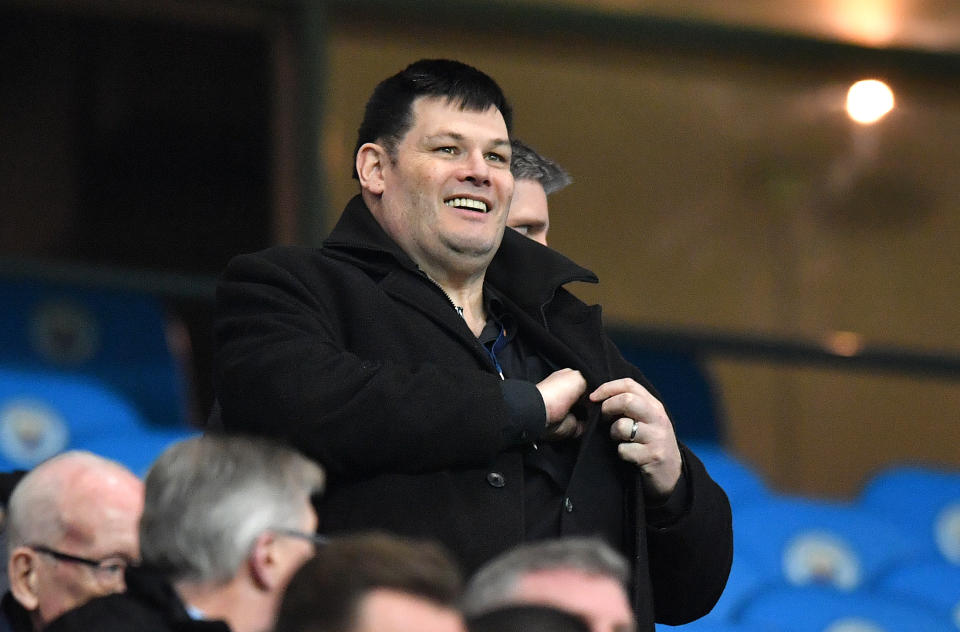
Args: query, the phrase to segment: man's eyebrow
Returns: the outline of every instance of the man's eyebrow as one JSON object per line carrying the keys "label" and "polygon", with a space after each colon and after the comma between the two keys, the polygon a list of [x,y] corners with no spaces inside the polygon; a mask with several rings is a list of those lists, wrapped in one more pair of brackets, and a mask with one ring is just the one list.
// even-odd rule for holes
{"label": "man's eyebrow", "polygon": [[[434,142],[446,140],[463,141],[467,138],[463,134],[451,131],[442,131],[435,134],[429,135],[424,138],[428,142]],[[491,144],[494,147],[501,147],[510,145],[509,139],[494,139]]]}

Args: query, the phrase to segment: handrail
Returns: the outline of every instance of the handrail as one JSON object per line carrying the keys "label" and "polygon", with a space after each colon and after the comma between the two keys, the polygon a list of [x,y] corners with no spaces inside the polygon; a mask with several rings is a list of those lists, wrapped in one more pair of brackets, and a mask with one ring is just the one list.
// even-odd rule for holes
{"label": "handrail", "polygon": [[788,364],[818,365],[846,369],[858,369],[918,375],[932,377],[960,378],[960,352],[949,350],[928,350],[881,344],[863,344],[855,334],[841,333],[821,342],[816,341],[751,333],[740,333],[660,327],[650,327],[618,324],[608,328],[611,337],[620,344],[664,351],[687,353],[698,357],[718,356],[769,361]]}

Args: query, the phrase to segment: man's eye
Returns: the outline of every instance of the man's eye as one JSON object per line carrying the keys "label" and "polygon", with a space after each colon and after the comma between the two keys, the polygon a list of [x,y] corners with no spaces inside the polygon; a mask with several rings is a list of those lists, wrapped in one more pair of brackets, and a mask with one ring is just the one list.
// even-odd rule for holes
{"label": "man's eye", "polygon": [[487,159],[496,162],[503,163],[507,163],[510,161],[506,157],[500,154],[493,152],[487,153]]}
{"label": "man's eye", "polygon": [[443,146],[445,147],[440,147],[435,150],[436,151],[440,153],[442,153],[451,154],[451,155],[456,153],[456,148],[451,146]]}

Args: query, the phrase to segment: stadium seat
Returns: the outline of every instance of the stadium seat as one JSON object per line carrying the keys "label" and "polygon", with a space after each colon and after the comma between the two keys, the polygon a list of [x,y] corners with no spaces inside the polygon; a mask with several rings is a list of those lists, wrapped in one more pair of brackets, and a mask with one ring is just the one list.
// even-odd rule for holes
{"label": "stadium seat", "polygon": [[61,283],[4,280],[0,287],[0,361],[0,365],[35,370],[48,370],[93,378],[119,392],[151,423],[161,426],[184,426],[189,424],[188,390],[181,359],[175,358],[168,341],[168,323],[160,302],[151,295],[130,291],[105,290]]}
{"label": "stadium seat", "polygon": [[148,423],[128,401],[106,386],[90,378],[46,371],[0,367],[0,471],[31,468],[51,456],[70,449],[83,449],[123,463],[138,475],[144,474],[157,455],[170,443],[197,433],[189,428],[157,427]]}
{"label": "stadium seat", "polygon": [[949,619],[921,606],[887,597],[865,593],[861,591],[841,592],[820,587],[812,588],[785,587],[769,591],[759,596],[748,605],[743,614],[742,622],[756,627],[767,626],[787,632],[956,632]]}
{"label": "stadium seat", "polygon": [[725,491],[735,512],[754,503],[767,501],[772,496],[772,492],[759,473],[721,446],[707,442],[688,442],[687,444],[704,464],[711,476]]}
{"label": "stadium seat", "polygon": [[852,591],[865,586],[886,571],[916,557],[920,546],[915,540],[895,526],[846,504],[792,497],[774,497],[767,502],[754,504],[734,514],[735,550],[755,561],[760,572],[792,585],[819,585],[842,591]]}
{"label": "stadium seat", "polygon": [[904,600],[909,600],[924,604],[937,611],[943,616],[952,620],[960,631],[960,566],[935,559],[927,562],[907,565],[892,571],[880,579],[876,588],[877,594],[886,594]]}
{"label": "stadium seat", "polygon": [[960,471],[941,470],[917,465],[891,467],[877,474],[867,482],[859,498],[859,504],[864,511],[871,513],[918,535],[927,555],[960,565]]}

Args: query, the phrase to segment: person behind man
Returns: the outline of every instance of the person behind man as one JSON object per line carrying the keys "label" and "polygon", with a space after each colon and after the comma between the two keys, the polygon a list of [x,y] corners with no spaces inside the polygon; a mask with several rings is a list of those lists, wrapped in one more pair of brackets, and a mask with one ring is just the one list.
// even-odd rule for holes
{"label": "person behind man", "polygon": [[124,568],[139,559],[137,525],[143,506],[143,484],[133,473],[120,464],[83,451],[68,451],[39,464],[18,482],[9,499],[6,518],[8,592],[3,596],[0,629],[16,632],[40,631],[57,616],[95,597],[124,590]]}
{"label": "person behind man", "polygon": [[93,600],[50,623],[49,632],[101,630],[115,632],[207,631],[264,632],[271,628],[278,603],[290,577],[303,562],[314,554],[316,518],[310,497],[321,490],[324,478],[321,467],[293,450],[264,440],[209,435],[179,442],[166,449],[149,470],[145,483],[145,505],[140,527],[142,566],[126,570],[127,592]]}
{"label": "person behind man", "polygon": [[580,616],[551,606],[531,605],[507,605],[467,618],[467,625],[469,632],[590,632],[590,628]]}
{"label": "person behind man", "polygon": [[459,570],[443,549],[432,542],[408,540],[382,533],[365,533],[331,539],[314,557],[303,565],[290,582],[280,607],[274,632],[466,632],[457,602],[462,590],[462,578]]}
{"label": "person behind man", "polygon": [[555,607],[580,616],[586,621],[591,632],[632,632],[637,629],[626,588],[629,579],[628,564],[624,558],[601,540],[593,538],[565,538],[537,542],[520,546],[499,556],[482,567],[469,581],[462,602],[465,615],[474,618],[508,605],[535,604]]}
{"label": "person behind man", "polygon": [[542,156],[531,147],[518,139],[512,138],[511,143],[512,152],[511,171],[515,181],[514,191],[507,220],[507,226],[546,246],[549,227],[549,212],[547,196],[566,187],[572,180],[565,170],[556,163]]}
{"label": "person behind man", "polygon": [[349,204],[322,248],[278,247],[232,259],[217,288],[215,380],[224,428],[282,437],[327,467],[332,481],[322,507],[322,531],[329,534],[374,529],[441,541],[469,573],[497,554],[528,539],[599,534],[633,561],[635,606],[647,630],[654,622],[682,623],[707,613],[722,592],[732,557],[731,515],[727,498],[694,454],[677,442],[670,419],[640,372],[623,358],[603,330],[598,311],[587,307],[561,286],[572,281],[597,281],[593,274],[504,226],[515,180],[511,174],[510,108],[497,83],[477,69],[450,60],[422,60],[380,83],[369,100],[358,135],[355,168],[361,191]]}

